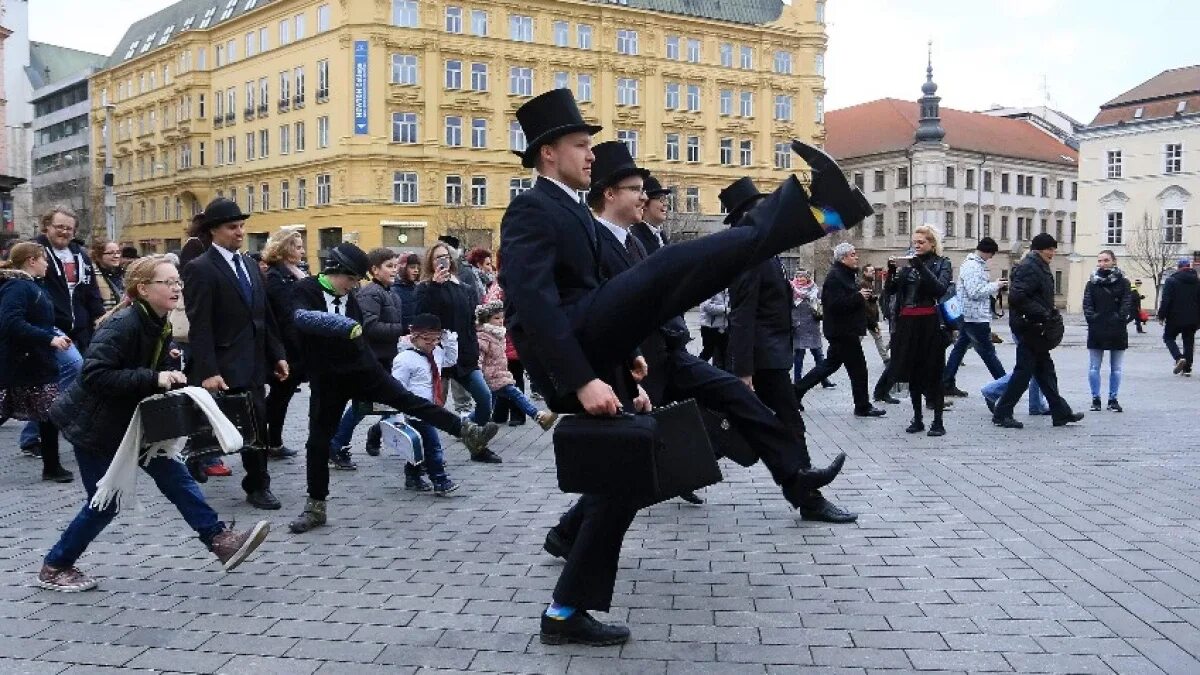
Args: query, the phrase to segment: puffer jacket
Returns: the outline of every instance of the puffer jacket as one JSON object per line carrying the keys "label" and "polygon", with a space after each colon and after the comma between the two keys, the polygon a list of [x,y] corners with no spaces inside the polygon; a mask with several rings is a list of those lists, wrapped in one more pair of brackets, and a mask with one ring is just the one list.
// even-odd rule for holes
{"label": "puffer jacket", "polygon": [[1119,268],[1105,270],[1097,269],[1086,284],[1083,297],[1083,312],[1088,325],[1087,348],[1098,350],[1124,350],[1128,348],[1128,335],[1127,324],[1132,318],[1133,300],[1130,283]]}
{"label": "puffer jacket", "polygon": [[29,387],[49,384],[56,381],[58,372],[55,349],[50,343],[54,338],[54,306],[41,285],[25,272],[11,269],[0,269],[0,387]]}
{"label": "puffer jacket", "polygon": [[999,291],[999,282],[990,281],[987,268],[988,261],[983,259],[978,253],[972,252],[964,260],[960,268],[957,293],[961,303],[964,323],[991,323],[991,300]]}
{"label": "puffer jacket", "polygon": [[1194,269],[1188,268],[1177,271],[1169,277],[1162,287],[1162,297],[1158,313],[1158,317],[1173,326],[1200,326],[1200,279]]}
{"label": "puffer jacket", "polygon": [[85,355],[81,374],[51,408],[51,417],[62,433],[76,448],[109,456],[115,453],[139,403],[148,396],[162,392],[157,383],[158,372],[171,369],[174,365],[171,353],[171,326],[166,320],[157,316],[145,305],[140,302],[119,311],[99,326]]}
{"label": "puffer jacket", "polygon": [[1042,332],[1044,325],[1059,315],[1054,303],[1054,278],[1049,266],[1036,251],[1031,251],[1013,268],[1009,295],[1010,309],[1009,313],[1010,327],[1016,335],[1034,342]]}
{"label": "puffer jacket", "polygon": [[474,312],[478,302],[478,298],[471,289],[452,280],[444,283],[436,283],[429,281],[418,283],[416,291],[416,312],[434,314],[438,317],[444,330],[451,330],[459,335],[458,353],[458,363],[445,374],[449,377],[463,377],[476,369],[479,359],[479,350],[476,337]]}
{"label": "puffer jacket", "polygon": [[479,367],[490,390],[495,391],[511,384],[515,384],[515,379],[508,368],[505,344],[506,328],[485,324],[477,327],[477,340],[479,348]]}
{"label": "puffer jacket", "polygon": [[372,351],[379,361],[390,364],[398,352],[398,341],[405,332],[405,327],[403,323],[401,302],[398,296],[379,283],[373,281],[358,289],[355,294],[363,315],[363,333]]}

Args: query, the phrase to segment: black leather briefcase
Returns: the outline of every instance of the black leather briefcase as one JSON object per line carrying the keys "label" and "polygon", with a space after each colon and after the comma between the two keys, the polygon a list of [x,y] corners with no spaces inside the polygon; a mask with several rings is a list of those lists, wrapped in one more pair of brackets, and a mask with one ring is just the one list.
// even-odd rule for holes
{"label": "black leather briefcase", "polygon": [[744,467],[753,466],[759,459],[758,455],[751,447],[744,437],[733,428],[726,417],[720,413],[707,408],[701,407],[700,412],[707,432],[717,456],[727,458]]}
{"label": "black leather briefcase", "polygon": [[722,478],[695,402],[689,400],[658,409],[648,415],[622,415],[614,417],[566,416],[556,426],[553,439],[559,485],[562,492],[630,496],[649,503],[660,501],[719,482]]}
{"label": "black leather briefcase", "polygon": [[184,395],[164,395],[150,396],[140,403],[143,435],[143,442],[149,444],[192,435],[210,429],[208,420],[189,397]]}

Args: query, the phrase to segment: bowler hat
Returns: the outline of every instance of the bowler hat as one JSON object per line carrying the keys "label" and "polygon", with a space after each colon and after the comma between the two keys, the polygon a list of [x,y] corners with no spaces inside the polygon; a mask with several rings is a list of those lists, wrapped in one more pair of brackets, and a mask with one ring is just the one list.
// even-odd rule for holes
{"label": "bowler hat", "polygon": [[204,230],[209,230],[229,222],[248,220],[248,215],[242,213],[237,203],[226,198],[216,198],[207,205],[202,214],[202,222]]}
{"label": "bowler hat", "polygon": [[347,274],[358,278],[365,277],[369,270],[369,263],[367,255],[357,246],[348,242],[343,242],[330,250],[324,269],[325,274]]}
{"label": "bowler hat", "polygon": [[447,245],[456,250],[461,249],[461,244],[460,239],[452,235],[443,235],[438,237],[438,241]]}
{"label": "bowler hat", "polygon": [[758,190],[750,177],[742,177],[723,189],[719,194],[719,199],[728,214],[724,220],[725,224],[731,224],[738,220],[741,216],[754,202],[767,196]]}
{"label": "bowler hat", "polygon": [[644,187],[648,197],[653,199],[660,196],[673,193],[673,189],[669,188],[664,188],[661,184],[658,179],[651,175],[645,178]]}
{"label": "bowler hat", "polygon": [[528,142],[525,151],[511,151],[522,159],[522,166],[533,169],[540,147],[570,133],[585,131],[592,135],[602,130],[602,126],[592,125],[585,122],[571,91],[564,88],[559,88],[541,94],[523,104],[516,112],[516,116]]}
{"label": "bowler hat", "polygon": [[595,156],[591,173],[591,191],[598,191],[615,185],[629,176],[638,175],[645,180],[650,176],[649,171],[637,167],[626,144],[620,141],[608,141],[594,146],[592,150]]}

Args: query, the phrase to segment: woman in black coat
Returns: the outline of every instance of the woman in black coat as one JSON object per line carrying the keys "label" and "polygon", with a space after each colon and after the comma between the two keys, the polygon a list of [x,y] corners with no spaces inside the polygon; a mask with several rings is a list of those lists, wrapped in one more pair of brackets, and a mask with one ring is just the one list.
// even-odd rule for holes
{"label": "woman in black coat", "polygon": [[265,274],[267,299],[278,326],[290,369],[288,378],[282,381],[271,381],[265,404],[266,408],[268,439],[267,455],[276,459],[294,457],[298,452],[283,445],[282,432],[289,404],[299,387],[306,379],[299,338],[294,328],[292,295],[295,282],[309,275],[299,266],[305,255],[303,233],[295,229],[277,231],[270,236],[263,250],[263,261],[269,266]]}
{"label": "woman in black coat", "polygon": [[[492,411],[492,394],[479,368],[479,349],[476,335],[474,291],[459,281],[456,262],[449,247],[441,242],[426,251],[421,280],[416,289],[416,310],[418,314],[429,313],[438,317],[444,329],[457,333],[459,358],[455,367],[444,369],[443,374],[458,382],[469,392],[476,405],[470,420],[481,426],[490,422]],[[474,461],[499,462],[501,458],[488,448],[472,457]]]}
{"label": "woman in black coat", "polygon": [[942,256],[939,234],[932,226],[923,225],[913,229],[912,254],[906,261],[908,266],[898,267],[896,258],[889,259],[887,290],[896,300],[895,334],[892,339],[892,355],[889,367],[891,382],[908,382],[914,417],[906,430],[909,434],[924,431],[922,394],[934,410],[934,419],[928,430],[928,436],[941,436],[945,434],[943,422],[944,395],[942,376],[945,366],[945,351],[949,344],[949,336],[940,316],[938,304],[947,292],[951,283],[952,264],[948,258]]}
{"label": "woman in black coat", "polygon": [[73,474],[62,467],[59,459],[58,432],[49,416],[50,407],[59,392],[56,353],[70,348],[72,341],[54,327],[54,306],[40,283],[47,270],[49,262],[44,248],[31,241],[13,245],[6,268],[0,269],[0,391],[0,419],[11,417],[17,419],[37,422],[42,443],[43,479],[64,483],[73,481]]}
{"label": "woman in black coat", "polygon": [[1110,369],[1107,407],[1109,411],[1122,412],[1118,397],[1122,375],[1123,357],[1128,345],[1128,333],[1127,324],[1133,319],[1134,301],[1130,282],[1116,265],[1116,255],[1110,250],[1102,250],[1097,257],[1097,267],[1086,284],[1083,299],[1083,310],[1088,327],[1087,346],[1089,353],[1088,378],[1092,396],[1091,411],[1101,411],[1100,387],[1101,381],[1101,369],[1105,352],[1109,352]]}
{"label": "woman in black coat", "polygon": [[[92,506],[98,483],[109,469],[137,407],[144,398],[186,383],[186,376],[176,369],[177,353],[172,344],[167,313],[177,305],[183,287],[176,267],[164,256],[148,256],[131,263],[126,273],[127,298],[116,309],[103,317],[85,355],[82,372],[53,407],[51,415],[72,444],[88,499],[47,555],[37,578],[38,585],[49,590],[72,592],[94,589],[98,583],[74,567],[77,560],[120,510],[117,499]],[[137,465],[152,477],[160,491],[179,509],[181,515],[229,572],[239,564],[265,539],[270,527],[264,520],[247,532],[235,533],[221,521],[182,462],[163,453],[139,460]]]}

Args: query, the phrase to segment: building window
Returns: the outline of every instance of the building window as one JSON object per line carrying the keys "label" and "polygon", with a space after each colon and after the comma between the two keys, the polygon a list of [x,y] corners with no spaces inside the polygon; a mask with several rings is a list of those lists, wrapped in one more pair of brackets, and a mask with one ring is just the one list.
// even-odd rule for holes
{"label": "building window", "polygon": [[672,35],[665,38],[665,58],[671,60],[679,60],[680,56],[680,37]]}
{"label": "building window", "polygon": [[955,168],[951,166],[947,166],[945,169],[945,183],[946,187],[952,188],[956,187],[956,172]]}
{"label": "building window", "polygon": [[964,185],[965,189],[971,190],[975,189],[975,180],[976,176],[975,169],[966,169],[964,172]]}
{"label": "building window", "polygon": [[325,59],[317,61],[317,84],[316,99],[317,103],[327,102],[329,98],[330,81],[329,74],[329,61]]}
{"label": "building window", "polygon": [[733,139],[729,138],[721,138],[719,144],[719,163],[722,165],[732,165],[733,161]]}
{"label": "building window", "polygon": [[632,55],[636,55],[639,53],[638,48],[638,35],[637,31],[628,29],[619,29],[617,32],[617,40],[616,44],[617,52],[621,54]]}
{"label": "building window", "polygon": [[577,35],[577,48],[588,50],[592,48],[592,26],[585,24],[579,24],[576,29]]}
{"label": "building window", "polygon": [[280,186],[280,209],[291,209],[290,181],[286,180],[282,180]]}
{"label": "building window", "polygon": [[885,172],[882,170],[874,170],[874,191],[879,192],[885,190]]}
{"label": "building window", "polygon": [[946,237],[955,237],[955,212],[951,211],[944,212],[944,232]]}
{"label": "building window", "polygon": [[331,192],[331,174],[317,174],[317,196],[316,201],[317,205],[327,205],[332,203]]}
{"label": "building window", "polygon": [[532,96],[532,69],[527,67],[512,67],[510,70],[510,84],[509,95]]}
{"label": "building window", "polygon": [[489,82],[489,72],[487,63],[471,63],[471,90],[479,92],[484,92],[488,90]]}
{"label": "building window", "polygon": [[510,122],[509,131],[509,144],[510,150],[519,151],[523,151],[527,149],[527,140],[524,131],[519,122],[515,121]]}
{"label": "building window", "polygon": [[752,149],[753,145],[751,140],[742,140],[740,143],[740,160],[741,166],[746,167],[751,166],[752,162]]}
{"label": "building window", "polygon": [[629,106],[638,106],[638,80],[633,78],[618,78],[617,85],[617,101],[618,105]]}
{"label": "building window", "polygon": [[281,47],[291,43],[291,23],[290,19],[285,19],[280,21],[278,25],[279,43]]}
{"label": "building window", "polygon": [[[418,8],[419,3],[418,0],[392,0],[392,21],[393,25],[401,27],[418,28],[420,24]],[[301,25],[298,21],[297,40],[301,37],[299,26]]]}
{"label": "building window", "polygon": [[665,85],[665,108],[669,110],[677,110],[680,106],[680,84],[676,82],[667,82]]}
{"label": "building window", "polygon": [[1119,212],[1109,212],[1107,215],[1106,238],[1106,244],[1111,245],[1119,245],[1123,244],[1123,213]]}
{"label": "building window", "polygon": [[1113,179],[1122,177],[1123,173],[1123,164],[1122,151],[1118,150],[1111,150],[1107,152],[1107,160],[1106,164],[1107,172],[1107,178]]}
{"label": "building window", "polygon": [[721,43],[719,46],[719,60],[721,67],[730,68],[733,66],[733,46],[729,43]]}
{"label": "building window", "polygon": [[447,33],[460,34],[463,32],[463,8],[455,6],[447,6],[445,10],[445,29]]}
{"label": "building window", "polygon": [[461,206],[463,202],[463,188],[461,176],[448,175],[445,180],[445,204],[449,206]]}
{"label": "building window", "polygon": [[301,121],[295,123],[294,127],[295,145],[295,152],[302,152],[305,150],[306,142],[306,131],[305,122]]}
{"label": "building window", "polygon": [[793,96],[788,95],[776,95],[775,100],[775,120],[780,121],[792,121]]}
{"label": "building window", "polygon": [[459,60],[447,60],[445,63],[445,88],[449,90],[457,90],[462,88],[462,62]]}
{"label": "building window", "polygon": [[291,153],[291,125],[281,125],[279,128],[279,149],[281,155],[286,155]]}
{"label": "building window", "polygon": [[1010,194],[1010,173],[1001,173],[1001,194]]}
{"label": "building window", "polygon": [[687,136],[687,162],[692,163],[699,163],[701,154],[700,145],[700,136]]}
{"label": "building window", "polygon": [[884,223],[884,214],[880,213],[874,215],[873,237],[883,237],[885,232]]}
{"label": "building window", "polygon": [[1061,218],[1055,220],[1055,231],[1054,235],[1057,241],[1064,241],[1063,237],[1064,233],[1064,222]]}
{"label": "building window", "polygon": [[270,190],[270,185],[267,183],[262,183],[260,187],[261,201],[261,208],[265,211],[271,209]]}
{"label": "building window", "polygon": [[897,212],[897,235],[907,235],[909,230],[909,212],[902,210]]}
{"label": "building window", "polygon": [[510,39],[514,41],[525,42],[533,42],[533,18],[529,16],[517,15],[510,15]]}
{"label": "building window", "polygon": [[722,116],[728,116],[732,115],[732,106],[733,94],[732,90],[726,89],[722,89],[719,93],[719,114]]}
{"label": "building window", "polygon": [[667,133],[665,137],[666,141],[665,155],[666,161],[678,161],[680,158],[680,135],[677,133]]}
{"label": "building window", "polygon": [[774,165],[776,169],[791,169],[791,161],[792,151],[789,143],[784,142],[775,144],[774,153]]}
{"label": "building window", "polygon": [[1183,242],[1183,227],[1184,213],[1183,209],[1166,209],[1164,213],[1164,243],[1178,244]]}
{"label": "building window", "polygon": [[968,239],[974,239],[974,214],[970,212],[966,212],[964,215],[964,237]]}
{"label": "building window", "polygon": [[686,60],[691,63],[699,63],[701,59],[701,42],[697,39],[688,39],[686,45]]}
{"label": "building window", "polygon": [[[328,4],[318,6],[317,11],[317,33],[328,31],[331,26],[331,10]],[[265,50],[266,48],[265,42],[261,47]]]}
{"label": "building window", "polygon": [[986,237],[992,237],[992,232],[991,224],[992,222],[992,217],[989,213],[982,215],[982,227],[981,236]]}
{"label": "building window", "polygon": [[462,118],[457,116],[448,116],[445,120],[445,142],[448,147],[460,147],[462,144]]}
{"label": "building window", "polygon": [[472,118],[471,145],[472,149],[483,149],[487,147],[487,118]]}
{"label": "building window", "polygon": [[1049,179],[1043,176],[1040,180],[1040,196],[1043,198],[1049,198]]}
{"label": "building window", "polygon": [[689,112],[699,112],[701,107],[700,85],[694,84],[688,84],[686,91],[686,110]]}
{"label": "building window", "polygon": [[781,74],[792,74],[792,54],[787,51],[776,51],[774,58],[774,72]]}
{"label": "building window", "polygon": [[1064,199],[1064,188],[1065,182],[1062,180],[1056,180],[1056,199]]}
{"label": "building window", "polygon": [[1055,285],[1055,295],[1063,295],[1063,274],[1061,270],[1057,270],[1054,275]]}
{"label": "building window", "polygon": [[747,91],[742,91],[740,97],[740,115],[743,117],[754,117],[754,111],[753,92]]}
{"label": "building window", "polygon": [[853,181],[856,187],[861,191],[865,191],[865,177],[863,172],[854,172],[853,177]]}
{"label": "building window", "polygon": [[259,144],[260,158],[265,158],[269,156],[269,130],[263,129],[258,132],[259,138]]}
{"label": "building window", "polygon": [[565,21],[554,21],[552,25],[552,33],[555,47],[569,47],[569,23]]}
{"label": "building window", "polygon": [[741,69],[749,70],[753,68],[753,48],[748,46],[742,46],[740,50],[740,65]]}
{"label": "building window", "polygon": [[297,208],[306,208],[307,204],[307,179],[303,178],[299,178],[297,181],[297,189],[296,193],[297,201]]}
{"label": "building window", "polygon": [[254,132],[250,132],[245,134],[246,148],[245,156],[247,161],[253,161],[256,157],[256,138]]}
{"label": "building window", "polygon": [[532,179],[528,178],[511,178],[509,185],[509,200],[511,201],[524,192],[532,188]]}
{"label": "building window", "polygon": [[296,108],[303,107],[305,98],[305,75],[304,66],[294,68],[294,82],[295,94],[293,103]]}
{"label": "building window", "polygon": [[1183,147],[1181,143],[1174,143],[1172,144],[1167,144],[1165,148],[1165,161],[1164,172],[1168,174],[1176,174],[1182,172],[1182,165]]}
{"label": "building window", "polygon": [[991,171],[984,171],[983,174],[982,190],[985,192],[993,192],[993,175]]}
{"label": "building window", "polygon": [[1078,184],[1076,181],[1072,181],[1071,186],[1071,201],[1077,201],[1078,197]]}
{"label": "building window", "polygon": [[329,116],[322,116],[317,118],[317,130],[318,134],[317,145],[318,148],[327,148],[329,145]]}
{"label": "building window", "polygon": [[[392,142],[407,144],[415,144],[418,142],[417,135],[417,114],[410,112],[395,112],[392,117]],[[300,145],[298,134],[297,145]]]}
{"label": "building window", "polygon": [[[393,84],[410,85],[414,85],[418,84],[418,78],[417,59],[416,55],[406,54],[393,54],[391,64],[391,81]],[[289,73],[281,73],[281,79],[287,77]],[[287,94],[282,92],[281,97],[286,100]]]}
{"label": "building window", "polygon": [[224,139],[219,139],[215,141],[215,166],[222,166],[225,162],[225,143]]}
{"label": "building window", "polygon": [[487,178],[483,176],[473,176],[471,183],[471,205],[475,207],[482,207],[487,205]]}
{"label": "building window", "polygon": [[488,12],[485,10],[471,10],[471,31],[472,35],[485,38],[488,34],[489,25]]}
{"label": "building window", "polygon": [[638,143],[639,135],[636,130],[629,130],[617,129],[617,140],[626,144],[632,158],[638,158]]}
{"label": "building window", "polygon": [[685,189],[685,196],[684,211],[690,213],[700,213],[700,196],[699,187],[694,186],[690,186]]}
{"label": "building window", "polygon": [[418,203],[418,180],[416,172],[395,172],[393,182],[393,202],[403,204],[414,204]]}
{"label": "building window", "polygon": [[592,99],[592,76],[589,74],[579,74],[577,77],[577,86],[576,97],[579,102],[590,102]]}

